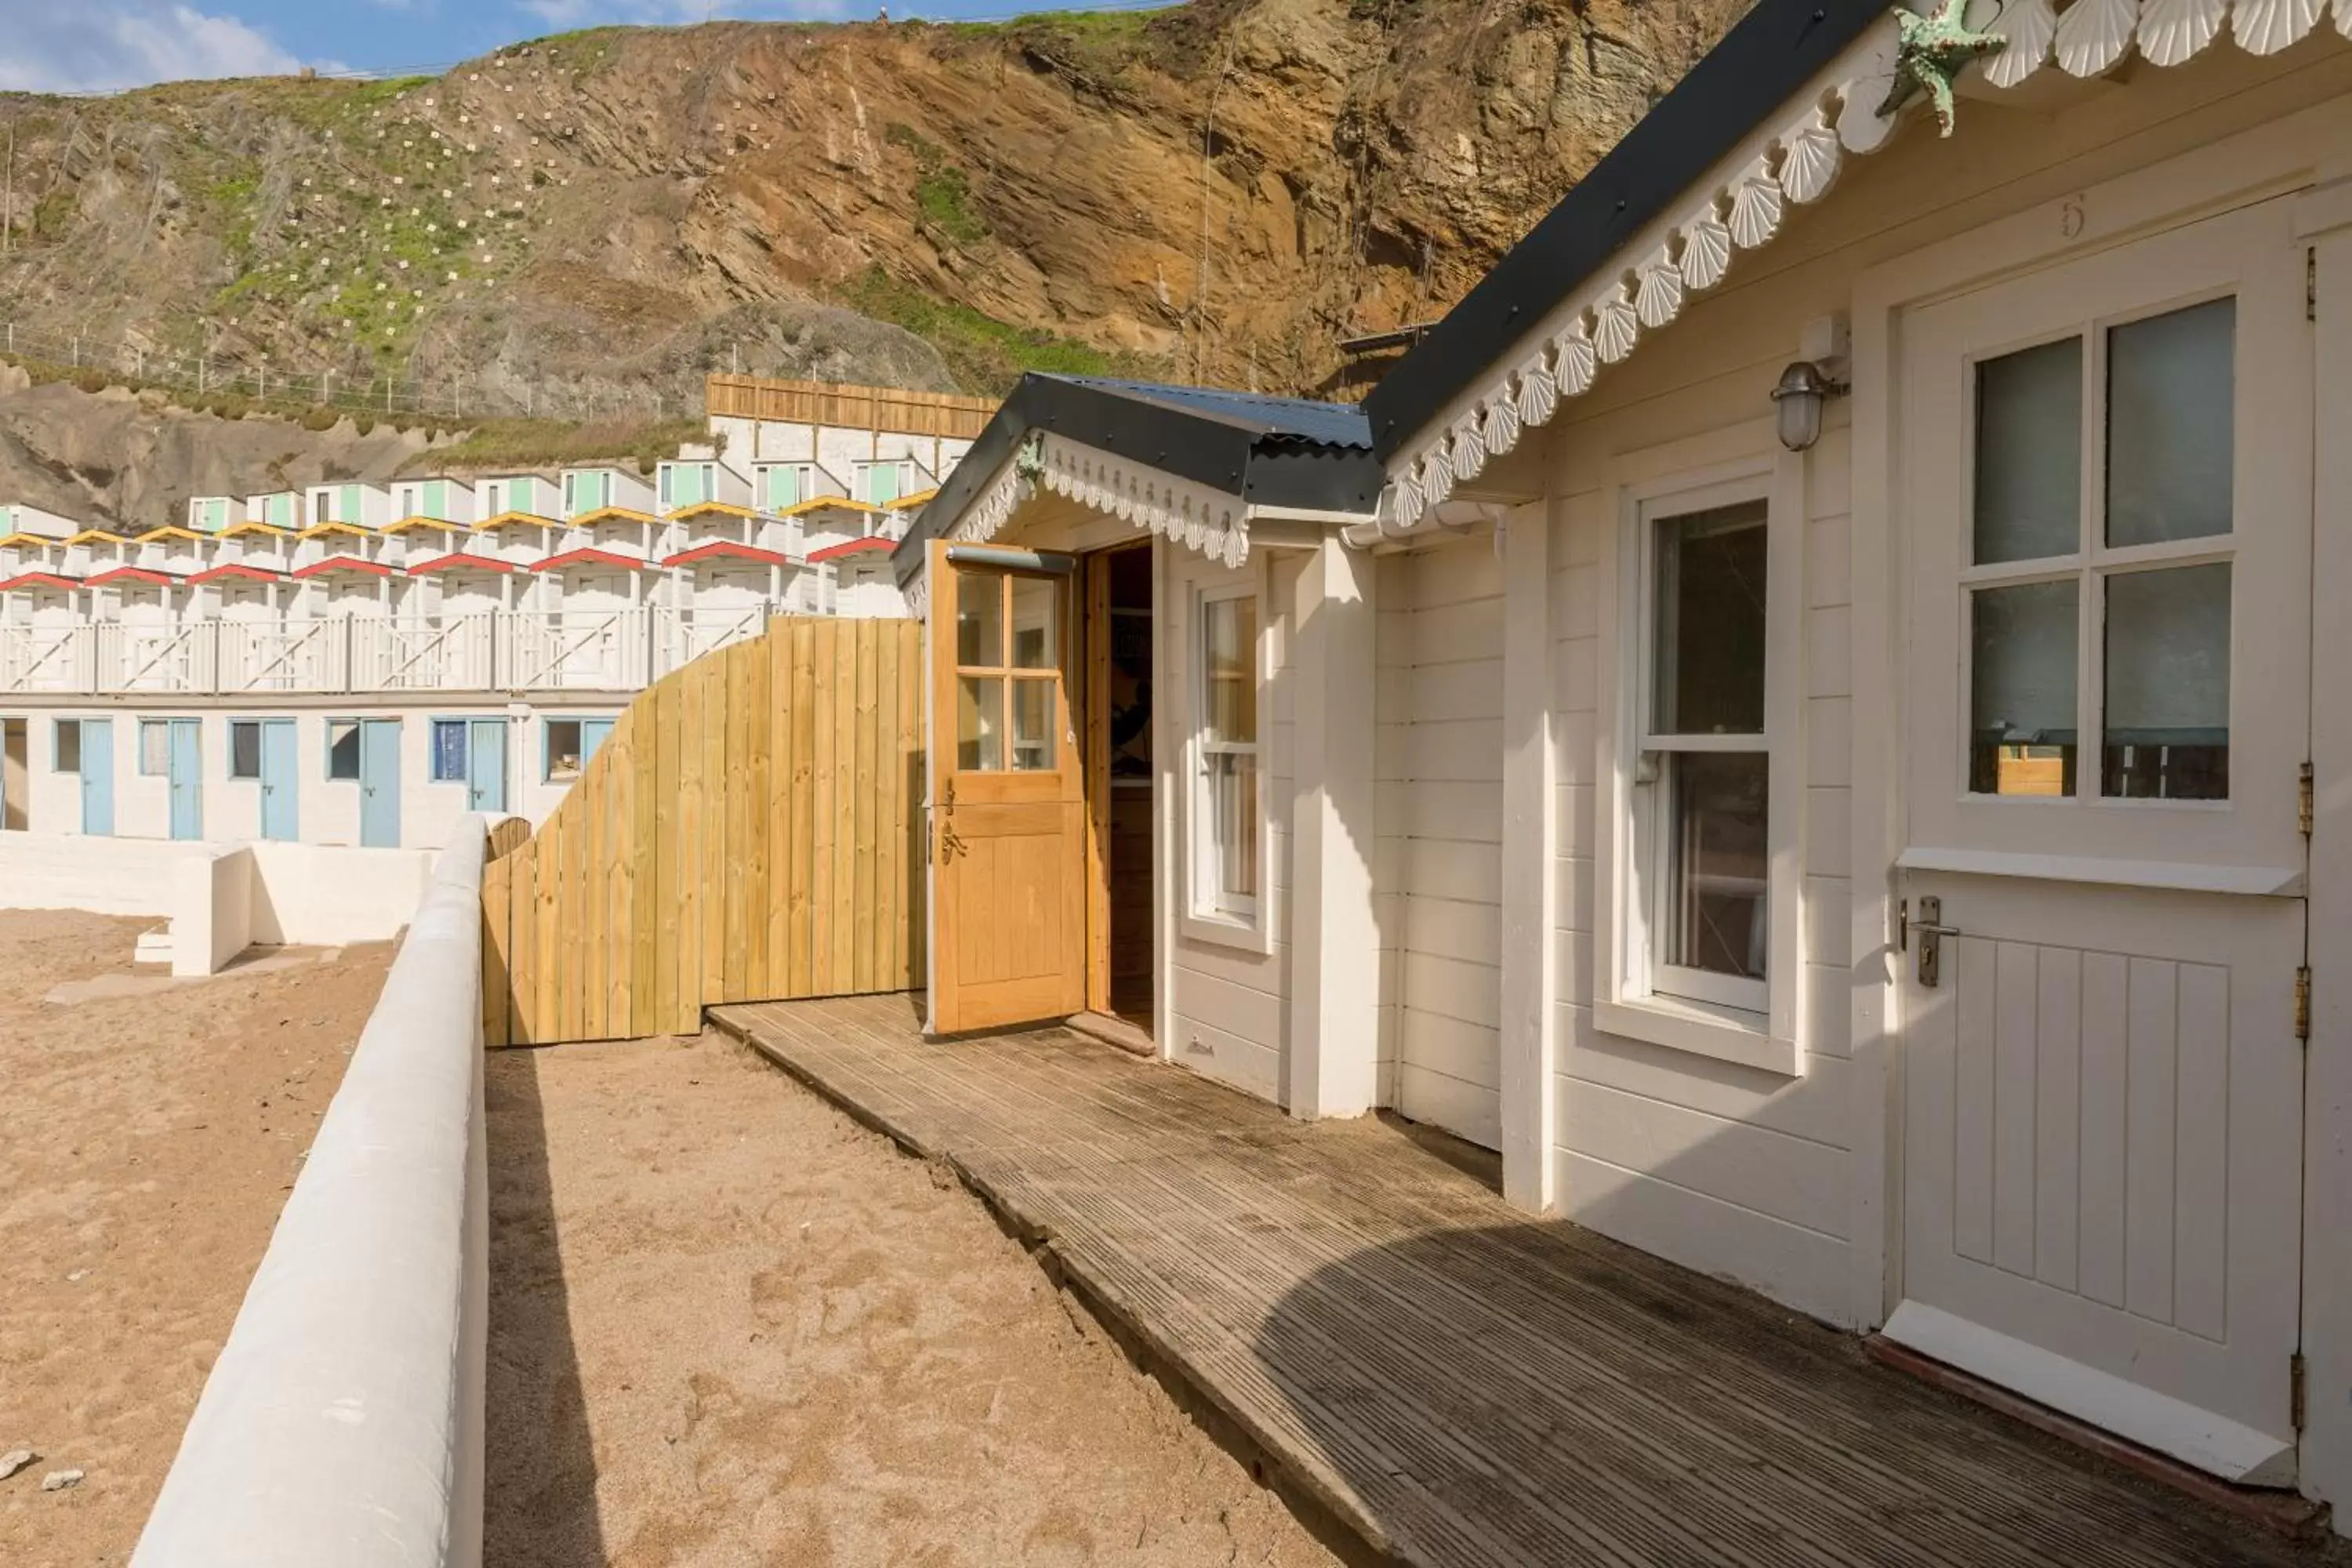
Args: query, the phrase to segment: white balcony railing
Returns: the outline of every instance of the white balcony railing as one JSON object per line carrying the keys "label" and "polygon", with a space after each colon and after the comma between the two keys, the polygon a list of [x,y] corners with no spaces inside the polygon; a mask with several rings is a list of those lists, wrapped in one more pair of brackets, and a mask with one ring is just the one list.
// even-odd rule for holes
{"label": "white balcony railing", "polygon": [[0,693],[88,692],[94,689],[94,626],[0,626]]}
{"label": "white balcony railing", "polygon": [[244,695],[273,692],[321,694],[428,691],[634,690],[707,653],[760,634],[777,607],[764,603],[718,609],[492,611],[445,616],[335,616],[144,624],[103,623],[58,626],[0,624],[0,695],[152,693]]}

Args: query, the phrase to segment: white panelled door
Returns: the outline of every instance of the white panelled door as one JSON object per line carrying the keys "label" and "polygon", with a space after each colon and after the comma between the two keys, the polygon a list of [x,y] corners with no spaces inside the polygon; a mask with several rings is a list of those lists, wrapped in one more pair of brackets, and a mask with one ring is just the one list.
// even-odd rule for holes
{"label": "white panelled door", "polygon": [[2303,1069],[2294,998],[2305,941],[2299,776],[2309,753],[2312,371],[2300,250],[2273,202],[2139,240],[1915,311],[1903,325],[1901,521],[1909,564],[1906,800],[1902,1297],[1887,1335],[2200,1468],[2250,1484],[2293,1485],[2296,1466],[2291,1365],[2298,1342]]}

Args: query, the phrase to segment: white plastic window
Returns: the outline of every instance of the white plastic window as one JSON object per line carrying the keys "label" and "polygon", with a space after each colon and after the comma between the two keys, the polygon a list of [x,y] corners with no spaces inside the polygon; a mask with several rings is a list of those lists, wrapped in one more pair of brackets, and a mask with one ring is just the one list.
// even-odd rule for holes
{"label": "white plastic window", "polygon": [[1195,915],[1254,925],[1263,892],[1263,818],[1259,702],[1259,603],[1253,586],[1203,590],[1198,598],[1193,663],[1193,786],[1192,795],[1192,904]]}

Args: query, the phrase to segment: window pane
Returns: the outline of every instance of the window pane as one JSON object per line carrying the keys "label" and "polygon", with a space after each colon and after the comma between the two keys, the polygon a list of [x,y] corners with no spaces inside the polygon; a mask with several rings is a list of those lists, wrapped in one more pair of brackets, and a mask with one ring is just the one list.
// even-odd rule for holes
{"label": "window pane", "polygon": [[467,773],[467,727],[463,721],[436,721],[433,731],[433,777],[437,782],[464,782]]}
{"label": "window pane", "polygon": [[1217,742],[1247,744],[1256,742],[1255,658],[1256,634],[1256,602],[1246,596],[1205,601],[1202,606],[1203,723],[1206,738]]}
{"label": "window pane", "polygon": [[1054,729],[1054,692],[1056,682],[1049,679],[1017,679],[1012,683],[1013,767],[1014,771],[1052,771],[1056,765],[1056,748]]}
{"label": "window pane", "polygon": [[1761,752],[1672,754],[1669,761],[1670,816],[1666,825],[1665,910],[1661,957],[1665,964],[1759,980],[1766,976],[1769,929],[1768,754]]}
{"label": "window pane", "polygon": [[2079,592],[2075,579],[1981,590],[1971,595],[1971,673],[1969,788],[1974,794],[2060,795],[2073,793],[2077,741],[2077,671]]}
{"label": "window pane", "polygon": [[58,720],[54,721],[54,770],[59,773],[77,773],[80,771],[81,721],[77,720]]}
{"label": "window pane", "polygon": [[1213,861],[1217,885],[1211,897],[1217,907],[1244,910],[1258,894],[1258,797],[1257,758],[1254,752],[1208,752],[1204,757]]}
{"label": "window pane", "polygon": [[1654,729],[1662,734],[1761,733],[1764,726],[1767,551],[1766,504],[1759,500],[1663,520],[1658,523]]}
{"label": "window pane", "polygon": [[2103,793],[2112,796],[2210,799],[2228,798],[2231,567],[2224,563],[2116,575],[2106,580]]}
{"label": "window pane", "polygon": [[1973,561],[1990,563],[2075,553],[2081,547],[2083,342],[2077,337],[1983,362],[1978,366]]}
{"label": "window pane", "polygon": [[957,612],[958,663],[968,666],[998,667],[1004,663],[1003,636],[1003,577],[997,574],[959,572],[957,584]]}
{"label": "window pane", "polygon": [[1058,664],[1058,606],[1061,588],[1058,580],[1031,576],[1015,576],[1011,579],[1011,665],[1024,668],[1051,668]]}
{"label": "window pane", "polygon": [[229,777],[240,780],[257,780],[261,774],[261,733],[259,724],[255,722],[233,722],[230,727],[230,756]]}
{"label": "window pane", "polygon": [[957,768],[961,771],[1000,771],[1003,766],[1002,745],[1003,681],[1003,678],[960,677],[957,719],[958,752]]}
{"label": "window pane", "polygon": [[332,780],[352,781],[360,778],[360,735],[357,723],[348,721],[331,721],[327,726],[328,744],[328,777]]}
{"label": "window pane", "polygon": [[140,770],[142,774],[150,776],[163,776],[169,772],[169,729],[162,721],[142,721],[139,726]]}
{"label": "window pane", "polygon": [[2112,329],[2108,335],[2107,543],[2116,547],[2231,532],[2234,433],[2234,300],[2226,299]]}
{"label": "window pane", "polygon": [[546,762],[546,778],[548,782],[575,782],[582,767],[582,722],[577,720],[549,720],[545,729]]}

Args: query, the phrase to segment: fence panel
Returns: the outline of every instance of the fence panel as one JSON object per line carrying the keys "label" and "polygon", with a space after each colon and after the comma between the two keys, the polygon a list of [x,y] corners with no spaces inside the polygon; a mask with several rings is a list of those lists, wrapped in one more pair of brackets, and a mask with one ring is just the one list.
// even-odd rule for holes
{"label": "fence panel", "polygon": [[916,622],[785,617],[666,677],[641,693],[534,837],[493,841],[484,895],[485,1038],[492,1047],[693,1032],[710,1004],[912,989],[923,969],[920,691],[921,630]]}

